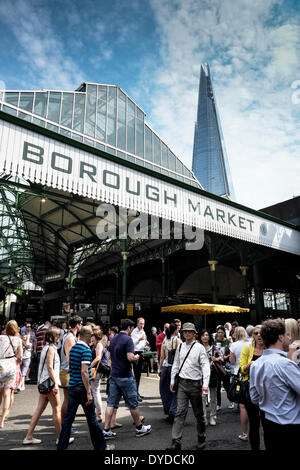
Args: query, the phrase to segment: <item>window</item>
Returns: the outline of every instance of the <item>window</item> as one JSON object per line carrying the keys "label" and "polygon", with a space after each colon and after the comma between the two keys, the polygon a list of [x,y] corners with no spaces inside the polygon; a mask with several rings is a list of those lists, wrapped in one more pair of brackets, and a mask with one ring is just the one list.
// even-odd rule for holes
{"label": "window", "polygon": [[160,145],[160,139],[154,134],[153,133],[154,149],[154,162],[160,165],[161,164]]}
{"label": "window", "polygon": [[18,106],[19,94],[18,92],[6,92],[5,95],[5,99],[6,103],[16,106]]}
{"label": "window", "polygon": [[97,113],[97,117],[96,134],[96,138],[102,141],[106,141],[106,124],[107,102],[107,87],[103,86],[98,86],[98,90]]}
{"label": "window", "polygon": [[35,98],[34,109],[34,113],[40,115],[38,116],[46,117],[47,102],[48,94],[47,92],[37,92]]}
{"label": "window", "polygon": [[149,128],[149,127],[145,125],[145,159],[151,161],[153,160],[152,153],[152,132]]}
{"label": "window", "polygon": [[79,93],[75,93],[75,97],[74,116],[73,129],[78,131],[79,132],[84,133],[84,118],[85,98],[86,98],[84,94]]}
{"label": "window", "polygon": [[124,93],[120,90],[118,88],[118,116],[117,137],[117,147],[121,149],[125,150],[126,146],[126,97]]}
{"label": "window", "polygon": [[131,153],[135,153],[135,107],[134,103],[130,100],[128,98],[127,103],[127,151]]}
{"label": "window", "polygon": [[174,172],[176,169],[175,160],[176,158],[174,154],[169,150],[168,152],[169,156],[169,169],[173,170]]}
{"label": "window", "polygon": [[86,107],[85,128],[84,133],[93,137],[95,136],[95,132],[96,110],[96,97],[97,89],[96,85],[87,85],[86,103]]}
{"label": "window", "polygon": [[141,119],[137,118],[136,123],[136,154],[141,157],[144,157],[144,123]]}
{"label": "window", "polygon": [[48,119],[55,122],[59,122],[60,109],[61,99],[61,93],[57,92],[50,92],[49,98],[48,109]]}
{"label": "window", "polygon": [[31,92],[21,92],[20,94],[20,98],[19,107],[30,112],[32,112],[33,104],[33,100],[34,94]]}
{"label": "window", "polygon": [[107,133],[107,143],[111,145],[116,146],[116,88],[114,87],[109,87],[108,92],[108,112]]}
{"label": "window", "polygon": [[62,102],[61,121],[61,125],[71,128],[72,126],[72,120],[73,104],[73,100],[74,94],[72,93],[63,93]]}
{"label": "window", "polygon": [[168,168],[168,150],[165,144],[162,141],[162,166],[165,166],[163,167]]}

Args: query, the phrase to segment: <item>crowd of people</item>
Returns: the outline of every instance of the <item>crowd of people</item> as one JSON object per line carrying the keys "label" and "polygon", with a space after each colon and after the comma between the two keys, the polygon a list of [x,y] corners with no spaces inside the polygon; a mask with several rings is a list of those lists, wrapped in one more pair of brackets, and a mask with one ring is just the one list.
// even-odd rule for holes
{"label": "crowd of people", "polygon": [[[128,318],[121,320],[121,327],[111,326],[106,333],[99,325],[89,322],[83,325],[83,319],[76,314],[67,321],[61,323],[48,321],[38,326],[27,322],[20,328],[15,320],[11,320],[2,328],[0,338],[0,402],[2,409],[0,420],[0,429],[4,428],[6,419],[13,405],[15,393],[24,391],[28,381],[37,383],[39,391],[37,404],[23,441],[23,445],[39,445],[42,441],[33,434],[46,406],[50,402],[58,450],[66,450],[76,437],[77,429],[73,425],[79,405],[84,409],[92,444],[95,450],[111,450],[115,447],[105,442],[116,437],[116,430],[123,425],[117,422],[117,412],[122,398],[129,410],[134,424],[136,437],[143,437],[151,432],[152,427],[139,412],[139,404],[144,398],[139,392],[141,376],[146,364],[147,373],[157,373],[159,377],[159,392],[166,421],[172,425],[170,449],[180,450],[186,417],[190,404],[196,420],[197,449],[204,449],[206,442],[206,427],[218,425],[218,413],[221,409],[222,388],[227,394],[233,377],[240,376],[249,390],[249,398],[241,403],[229,402],[228,409],[238,408],[240,415],[241,433],[237,438],[250,444],[252,450],[259,450],[261,441],[260,430],[262,424],[265,447],[271,449],[282,440],[288,445],[295,441],[294,434],[300,430],[300,321],[293,319],[270,319],[259,325],[249,325],[245,328],[235,322],[218,325],[213,333],[205,329],[198,331],[193,323],[187,322],[182,325],[179,318],[163,325],[162,332],[155,326],[146,335],[144,318],[138,318],[136,324]],[[101,395],[104,384],[107,397],[105,411]]]}

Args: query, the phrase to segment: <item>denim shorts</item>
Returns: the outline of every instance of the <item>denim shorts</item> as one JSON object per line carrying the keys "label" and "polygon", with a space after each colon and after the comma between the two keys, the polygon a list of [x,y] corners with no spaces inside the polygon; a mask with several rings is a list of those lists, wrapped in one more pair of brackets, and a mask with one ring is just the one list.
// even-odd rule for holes
{"label": "denim shorts", "polygon": [[119,402],[123,394],[125,403],[130,410],[134,410],[138,408],[137,390],[136,386],[136,382],[133,376],[129,378],[118,378],[110,376],[109,381],[109,395],[107,401],[107,406],[117,408],[119,407]]}

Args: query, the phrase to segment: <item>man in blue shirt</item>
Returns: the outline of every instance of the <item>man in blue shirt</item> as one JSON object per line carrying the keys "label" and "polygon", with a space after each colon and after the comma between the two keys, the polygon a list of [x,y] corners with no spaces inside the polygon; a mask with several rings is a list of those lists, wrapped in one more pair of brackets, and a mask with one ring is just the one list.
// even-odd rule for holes
{"label": "man in blue shirt", "polygon": [[102,430],[97,420],[95,410],[95,406],[90,386],[91,378],[91,370],[92,354],[89,345],[91,340],[92,330],[88,325],[80,329],[78,342],[71,348],[69,356],[70,379],[69,383],[68,406],[67,413],[63,422],[62,428],[57,446],[57,450],[67,450],[72,426],[79,404],[83,409],[88,423],[91,440],[94,450],[113,450],[114,446],[107,446],[103,434]]}
{"label": "man in blue shirt", "polygon": [[251,364],[250,375],[250,393],[251,401],[259,406],[260,410],[264,412],[263,424],[264,434],[264,439],[266,450],[296,450],[299,445],[300,425],[300,368],[294,362],[287,358],[287,353],[289,349],[290,339],[285,329],[285,323],[281,320],[278,319],[274,320],[267,320],[262,324],[261,335],[266,349],[261,357]]}
{"label": "man in blue shirt", "polygon": [[105,439],[111,439],[117,436],[111,429],[111,422],[114,410],[118,408],[122,394],[124,396],[126,405],[130,410],[136,429],[136,436],[141,437],[151,432],[151,425],[143,425],[138,407],[138,396],[136,383],[132,371],[132,362],[139,360],[139,355],[134,353],[135,349],[131,336],[134,327],[134,323],[129,319],[123,319],[121,322],[121,329],[119,333],[112,338],[109,349],[112,367],[109,382],[109,394],[107,400],[107,405],[105,419],[104,435]]}

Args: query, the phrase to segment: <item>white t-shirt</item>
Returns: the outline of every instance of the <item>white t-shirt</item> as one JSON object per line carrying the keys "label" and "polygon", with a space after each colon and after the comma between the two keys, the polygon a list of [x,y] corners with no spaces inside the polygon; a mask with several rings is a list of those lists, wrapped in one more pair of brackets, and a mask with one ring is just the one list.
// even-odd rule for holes
{"label": "white t-shirt", "polygon": [[235,355],[236,359],[236,363],[234,364],[233,373],[233,374],[237,374],[239,369],[239,365],[240,357],[243,347],[247,344],[249,344],[249,341],[247,340],[239,340],[237,341],[232,343],[229,349]]}
{"label": "white t-shirt", "polygon": [[60,378],[59,379],[60,369],[60,360],[59,356],[57,352],[57,347],[53,345],[49,346],[50,345],[46,344],[43,349],[41,353],[38,372],[38,384],[39,384],[46,380],[50,377],[48,370],[46,357],[49,347],[52,347],[54,350],[54,373],[58,383],[58,385],[61,385]]}

